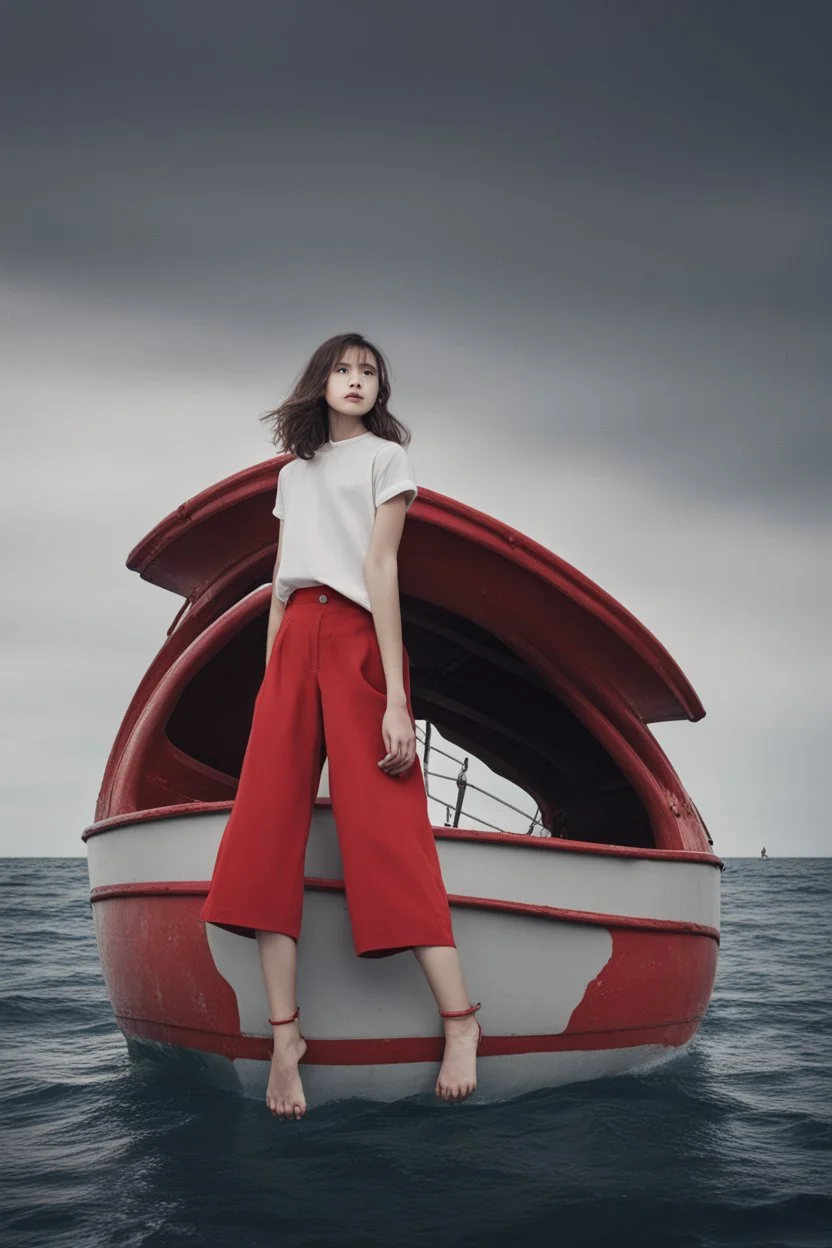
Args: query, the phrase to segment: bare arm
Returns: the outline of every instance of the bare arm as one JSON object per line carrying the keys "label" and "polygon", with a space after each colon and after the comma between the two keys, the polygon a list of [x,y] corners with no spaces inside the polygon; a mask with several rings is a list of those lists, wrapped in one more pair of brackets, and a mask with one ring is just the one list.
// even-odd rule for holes
{"label": "bare arm", "polygon": [[277,597],[274,588],[282,554],[283,523],[279,528],[279,535],[277,553],[273,574],[271,602],[267,626],[266,657],[265,661],[267,667],[274,639],[282,623],[286,607]]}
{"label": "bare arm", "polygon": [[403,646],[398,584],[398,550],[406,515],[406,495],[402,492],[378,506],[364,567],[364,572],[385,675],[388,707],[394,706],[407,707],[403,681]]}

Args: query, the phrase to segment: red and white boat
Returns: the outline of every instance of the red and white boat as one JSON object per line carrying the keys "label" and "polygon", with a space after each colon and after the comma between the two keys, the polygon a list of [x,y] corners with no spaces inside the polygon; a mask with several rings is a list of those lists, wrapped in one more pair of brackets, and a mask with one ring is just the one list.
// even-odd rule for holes
{"label": "red and white boat", "polygon": [[[721,860],[691,798],[647,725],[660,721],[702,718],[705,710],[684,675],[655,637],[597,585],[541,545],[482,512],[421,486],[399,548],[399,583],[421,762],[437,818],[436,841],[471,1000],[483,1002],[477,1097],[500,1097],[552,1085],[647,1069],[688,1047],[706,1011],[715,979],[719,941]],[[261,675],[277,533],[271,506],[285,454],[233,475],[180,506],[133,549],[126,566],[185,599],[128,708],[111,750],[92,823],[85,831],[95,929],[109,998],[128,1045],[192,1055],[229,1086],[264,1097],[272,1042],[256,942],[201,922],[199,912],[234,795]],[[324,765],[307,851],[303,928],[298,947],[298,997],[308,1050],[301,1069],[309,1106],[350,1095],[385,1101],[433,1090],[445,1042],[435,1001],[412,954],[368,960],[355,957]],[[510,819],[465,815],[468,756],[528,794],[536,809],[513,831],[516,806],[502,803]],[[453,803],[437,797],[436,734],[465,754]]]}

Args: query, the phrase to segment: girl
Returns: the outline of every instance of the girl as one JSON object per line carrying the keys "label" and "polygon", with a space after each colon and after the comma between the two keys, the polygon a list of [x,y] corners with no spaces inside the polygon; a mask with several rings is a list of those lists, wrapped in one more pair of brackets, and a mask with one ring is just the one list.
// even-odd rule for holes
{"label": "girl", "polygon": [[409,658],[402,642],[397,557],[405,516],[418,493],[406,450],[411,435],[389,411],[389,370],[381,352],[358,333],[331,337],[314,352],[289,398],[262,419],[274,419],[274,440],[296,456],[279,473],[274,514],[281,520],[266,643],[266,671],[257,697],[236,796],[218,852],[201,919],[256,938],[274,1032],[267,1104],[275,1116],[301,1118],[307,1106],[297,1066],[308,1048],[299,1030],[296,997],[297,940],[301,924],[306,844],[324,756],[328,758],[331,802],[343,861],[346,898],[357,956],[382,958],[411,948],[427,979],[444,1022],[445,1049],[435,1091],[442,1100],[463,1101],[476,1087],[476,1059],[482,1032],[466,990],[429,816],[410,700]]}

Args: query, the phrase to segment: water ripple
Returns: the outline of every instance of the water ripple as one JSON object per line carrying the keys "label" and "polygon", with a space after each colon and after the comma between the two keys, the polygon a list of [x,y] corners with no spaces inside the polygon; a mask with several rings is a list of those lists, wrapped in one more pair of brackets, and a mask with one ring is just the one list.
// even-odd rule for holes
{"label": "water ripple", "polygon": [[383,1105],[356,1100],[323,1107],[297,1123],[278,1123],[256,1105],[159,1060],[131,1058],[113,1018],[98,962],[84,860],[7,860],[0,868],[0,931],[4,972],[0,1012],[3,1042],[0,1082],[4,1142],[2,1244],[68,1248],[304,1245],[476,1246],[597,1245],[711,1248],[829,1248],[832,1243],[832,1095],[832,967],[828,956],[832,891],[832,861],[729,860],[723,879],[723,938],[714,995],[702,1027],[687,1053],[651,1074],[535,1091],[507,1102],[450,1107],[414,1101]]}

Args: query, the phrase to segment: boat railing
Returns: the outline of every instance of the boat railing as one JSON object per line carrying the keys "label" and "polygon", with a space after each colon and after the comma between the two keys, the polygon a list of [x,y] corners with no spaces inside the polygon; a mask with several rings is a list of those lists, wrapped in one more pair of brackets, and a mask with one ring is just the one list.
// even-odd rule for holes
{"label": "boat railing", "polygon": [[[431,723],[425,720],[426,726],[423,732],[416,726],[417,739],[424,745],[423,771],[428,800],[445,806],[445,827],[458,827],[466,795],[469,789],[475,790],[497,803],[523,816],[529,823],[524,835],[551,837],[551,831],[545,827],[538,817],[541,809],[537,806],[533,815],[508,801],[474,783],[467,778],[469,757],[460,758],[431,743]],[[452,810],[450,803],[430,792],[430,779],[441,779],[455,782],[457,786],[457,797]],[[455,775],[432,770],[429,765],[430,757],[434,752],[459,765],[459,772]],[[467,811],[465,815],[465,820],[472,820],[496,831],[506,831],[507,829]]]}

